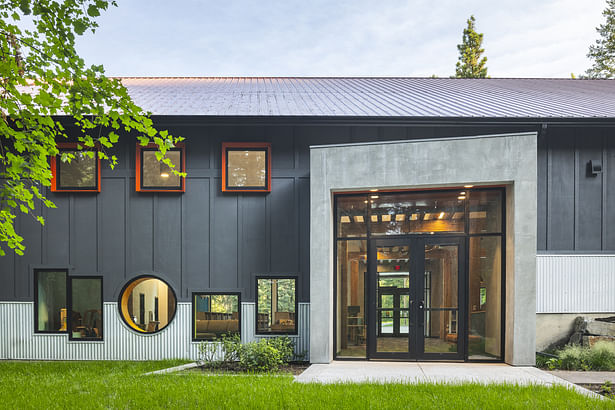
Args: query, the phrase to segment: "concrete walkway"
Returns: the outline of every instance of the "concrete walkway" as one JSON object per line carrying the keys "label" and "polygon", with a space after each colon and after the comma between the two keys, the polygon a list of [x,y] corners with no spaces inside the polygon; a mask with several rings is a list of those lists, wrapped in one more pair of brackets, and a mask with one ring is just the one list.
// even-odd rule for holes
{"label": "concrete walkway", "polygon": [[575,389],[581,393],[595,397],[599,395],[539,369],[532,367],[516,367],[504,364],[439,363],[433,362],[426,363],[414,362],[381,362],[369,361],[365,362],[335,361],[329,364],[313,364],[300,375],[296,376],[295,381],[303,383],[359,383],[364,382],[387,383],[468,383],[472,382],[484,384],[503,383],[523,385],[536,384],[549,386],[560,385]]}
{"label": "concrete walkway", "polygon": [[607,382],[609,382],[615,386],[615,372],[597,371],[571,371],[556,370],[552,371],[549,371],[550,374],[576,384],[591,385],[601,385]]}

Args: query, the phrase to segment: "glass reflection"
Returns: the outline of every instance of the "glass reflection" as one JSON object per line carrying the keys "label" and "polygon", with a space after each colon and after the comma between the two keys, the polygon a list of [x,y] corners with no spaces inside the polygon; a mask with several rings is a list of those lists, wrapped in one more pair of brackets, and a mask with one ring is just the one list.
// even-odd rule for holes
{"label": "glass reflection", "polygon": [[457,352],[458,332],[458,245],[425,245],[425,274],[424,327],[424,353],[442,353]]}
{"label": "glass reflection", "polygon": [[63,162],[60,155],[56,162],[58,169],[58,174],[57,187],[63,189],[73,188],[80,189],[97,189],[97,161],[96,153],[90,157],[86,152],[78,150],[61,150],[62,153],[72,154],[75,157],[69,162]]}
{"label": "glass reflection", "polygon": [[365,196],[346,196],[337,198],[337,237],[363,237],[367,236],[367,201]]}
{"label": "glass reflection", "polygon": [[470,233],[497,233],[502,232],[502,192],[499,190],[484,190],[482,191],[471,191],[469,203],[469,217]]}
{"label": "glass reflection", "polygon": [[465,197],[456,192],[433,193],[417,192],[415,193],[385,194],[370,196],[370,205],[371,211],[370,222],[371,235],[395,235],[416,232],[463,232],[465,217],[464,207]]}
{"label": "glass reflection", "polygon": [[[173,173],[171,167],[164,163],[156,159],[156,151],[152,150],[142,150],[142,186],[145,188],[181,188],[181,177]],[[175,166],[174,170],[181,171],[181,150],[170,150],[166,152],[166,156],[171,162]]]}
{"label": "glass reflection", "polygon": [[365,277],[367,269],[367,245],[365,240],[350,240],[348,241],[338,241],[337,250],[338,254],[337,277],[337,297],[336,338],[337,357],[366,357],[366,325],[365,294]]}
{"label": "glass reflection", "polygon": [[469,359],[494,360],[501,359],[501,256],[501,238],[497,236],[489,236],[485,237],[470,237],[469,292],[469,332],[468,349]]}
{"label": "glass reflection", "polygon": [[240,333],[239,314],[239,294],[195,294],[193,302],[194,314],[194,338],[200,340],[214,340],[226,336]]}
{"label": "glass reflection", "polygon": [[262,188],[266,187],[267,179],[267,163],[266,151],[262,150],[227,150],[227,183],[228,187],[258,187]]}
{"label": "glass reflection", "polygon": [[409,289],[410,285],[409,266],[409,246],[392,246],[388,247],[377,247],[377,320],[377,352],[409,352],[409,340],[408,336],[410,324],[409,319]]}

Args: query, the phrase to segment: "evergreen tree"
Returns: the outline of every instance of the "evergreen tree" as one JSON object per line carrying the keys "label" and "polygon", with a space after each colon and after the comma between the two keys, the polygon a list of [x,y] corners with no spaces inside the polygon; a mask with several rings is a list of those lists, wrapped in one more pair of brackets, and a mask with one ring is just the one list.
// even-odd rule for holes
{"label": "evergreen tree", "polygon": [[587,55],[593,62],[593,66],[586,71],[587,76],[591,78],[605,78],[610,79],[615,78],[615,0],[607,0],[607,7],[602,14],[606,18],[606,22],[595,29],[601,37],[595,43],[589,47],[589,51]]}
{"label": "evergreen tree", "polygon": [[487,78],[486,57],[481,57],[484,52],[484,48],[481,48],[484,34],[475,32],[475,17],[472,15],[467,21],[467,28],[464,29],[463,34],[462,43],[457,46],[460,54],[459,59],[456,65],[456,78]]}

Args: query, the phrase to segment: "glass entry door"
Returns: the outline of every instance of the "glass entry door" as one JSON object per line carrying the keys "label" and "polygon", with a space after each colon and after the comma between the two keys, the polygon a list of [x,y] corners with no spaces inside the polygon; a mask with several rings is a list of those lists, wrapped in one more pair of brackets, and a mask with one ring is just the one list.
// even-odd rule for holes
{"label": "glass entry door", "polygon": [[368,322],[368,348],[369,358],[376,359],[429,360],[462,360],[464,355],[465,314],[462,310],[464,296],[464,239],[456,237],[418,237],[406,239],[378,239],[372,241],[369,251],[368,296],[369,313]]}

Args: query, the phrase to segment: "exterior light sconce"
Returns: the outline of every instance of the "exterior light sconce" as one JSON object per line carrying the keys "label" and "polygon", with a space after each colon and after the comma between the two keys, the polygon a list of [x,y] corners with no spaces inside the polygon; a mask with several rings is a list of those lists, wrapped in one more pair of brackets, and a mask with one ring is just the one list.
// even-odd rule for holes
{"label": "exterior light sconce", "polygon": [[590,160],[588,163],[588,170],[589,176],[593,176],[594,177],[602,173],[602,160]]}

